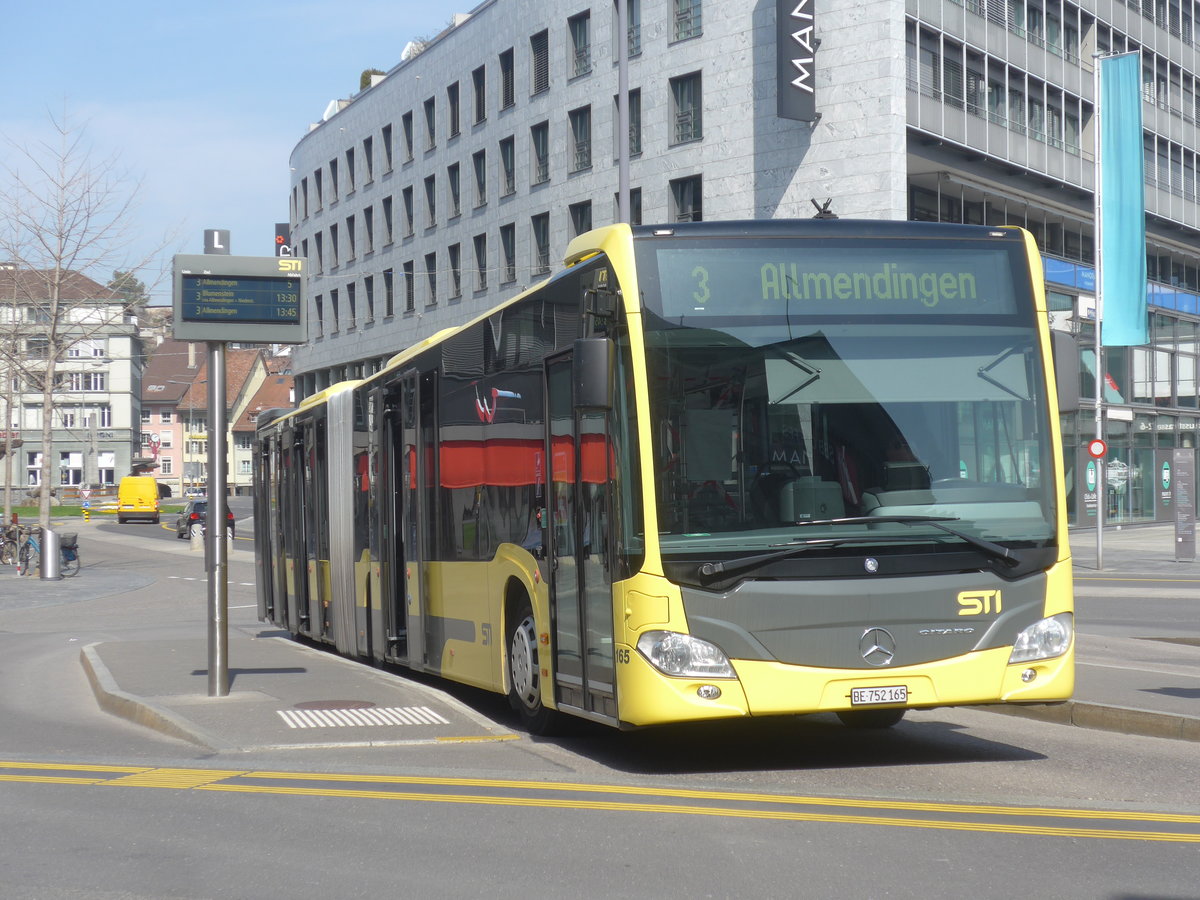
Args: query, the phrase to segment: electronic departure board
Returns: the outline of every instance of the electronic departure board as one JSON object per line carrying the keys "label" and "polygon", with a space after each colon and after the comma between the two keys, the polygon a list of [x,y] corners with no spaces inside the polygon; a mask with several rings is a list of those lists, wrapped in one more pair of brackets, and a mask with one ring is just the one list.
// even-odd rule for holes
{"label": "electronic departure board", "polygon": [[227,341],[277,343],[303,343],[307,338],[305,329],[306,283],[303,259],[282,257],[245,257],[214,255],[186,256],[175,256],[174,276],[175,338],[183,340]]}

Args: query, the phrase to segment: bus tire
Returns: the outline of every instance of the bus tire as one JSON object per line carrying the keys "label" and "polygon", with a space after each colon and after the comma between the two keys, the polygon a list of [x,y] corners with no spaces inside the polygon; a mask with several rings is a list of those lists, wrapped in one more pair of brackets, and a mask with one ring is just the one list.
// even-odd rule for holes
{"label": "bus tire", "polygon": [[510,688],[509,695],[510,704],[518,714],[525,729],[534,734],[544,735],[553,732],[559,714],[542,704],[542,683],[538,661],[538,648],[536,624],[528,599],[523,599],[515,606],[516,612],[509,622],[507,663]]}
{"label": "bus tire", "polygon": [[837,716],[846,727],[859,729],[884,729],[892,727],[902,720],[906,712],[906,708],[888,708],[886,709],[864,709],[837,711]]}

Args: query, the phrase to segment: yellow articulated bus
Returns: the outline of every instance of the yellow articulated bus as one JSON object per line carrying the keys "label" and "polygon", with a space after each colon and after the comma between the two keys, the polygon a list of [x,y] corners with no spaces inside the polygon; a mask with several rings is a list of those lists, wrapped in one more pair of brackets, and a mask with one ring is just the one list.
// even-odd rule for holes
{"label": "yellow articulated bus", "polygon": [[293,409],[259,417],[256,456],[260,618],[361,659],[398,664],[507,694],[530,731],[545,731],[566,713],[625,728],[689,721],[831,712],[853,727],[888,727],[914,707],[1063,701],[1074,689],[1073,599],[1054,366],[1038,252],[1023,229],[910,223],[809,220],[603,227],[572,240],[561,272],[485,314],[403,350],[366,380],[336,384]]}

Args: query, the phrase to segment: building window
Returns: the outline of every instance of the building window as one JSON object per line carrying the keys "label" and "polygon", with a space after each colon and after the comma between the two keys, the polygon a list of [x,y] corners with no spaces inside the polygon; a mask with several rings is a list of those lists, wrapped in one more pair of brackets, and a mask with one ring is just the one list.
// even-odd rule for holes
{"label": "building window", "polygon": [[324,271],[324,237],[323,232],[318,231],[315,235],[316,265],[317,272],[320,273]]}
{"label": "building window", "polygon": [[413,312],[415,307],[414,262],[408,261],[403,264],[405,283],[405,306],[406,312]]}
{"label": "building window", "polygon": [[322,295],[316,295],[314,302],[316,317],[316,337],[323,337],[324,331],[324,318],[323,299]]}
{"label": "building window", "polygon": [[480,150],[473,155],[473,167],[475,182],[475,208],[486,205],[487,201],[486,156],[486,150]]}
{"label": "building window", "polygon": [[500,109],[507,109],[515,106],[515,83],[514,60],[514,52],[511,48],[499,54],[499,61],[501,76],[501,86]]}
{"label": "building window", "polygon": [[427,305],[431,306],[437,304],[437,266],[436,253],[430,253],[425,255],[424,260],[428,288]]}
{"label": "building window", "polygon": [[590,106],[569,112],[569,118],[573,142],[572,171],[577,172],[591,167],[591,119]]}
{"label": "building window", "polygon": [[673,33],[673,40],[678,41],[696,37],[702,34],[701,0],[674,0]]}
{"label": "building window", "polygon": [[301,182],[302,216],[307,219],[309,215],[308,198],[308,178],[303,178]]}
{"label": "building window", "polygon": [[169,456],[163,456],[159,458],[160,473],[165,476],[174,474],[173,469],[173,458]]}
{"label": "building window", "polygon": [[390,124],[383,126],[382,131],[384,154],[384,172],[391,172],[393,168],[393,133],[392,126]]}
{"label": "building window", "polygon": [[641,0],[627,0],[626,5],[627,27],[627,54],[631,57],[641,54],[641,29],[640,12]]}
{"label": "building window", "polygon": [[345,233],[347,249],[347,260],[353,260],[356,256],[356,226],[355,217],[352,215],[345,220]]}
{"label": "building window", "polygon": [[474,99],[474,123],[478,124],[486,120],[486,70],[483,65],[472,71],[472,76]]}
{"label": "building window", "polygon": [[459,136],[460,132],[460,91],[459,82],[455,81],[447,89],[449,137],[452,138]]}
{"label": "building window", "polygon": [[458,298],[462,296],[461,281],[461,248],[460,244],[456,243],[449,246],[448,251],[448,255],[451,281],[449,297],[453,298]]}
{"label": "building window", "polygon": [[320,210],[323,206],[323,171],[319,169],[313,172],[315,196],[315,209]]}
{"label": "building window", "polygon": [[331,328],[330,333],[335,335],[339,333],[340,325],[340,314],[339,291],[336,289],[330,291],[329,296],[331,320]]}
{"label": "building window", "polygon": [[374,228],[373,207],[369,206],[364,208],[362,216],[364,225],[364,255],[374,252]]}
{"label": "building window", "polygon": [[702,200],[700,175],[670,181],[672,213],[673,220],[677,222],[696,221],[702,221]]}
{"label": "building window", "polygon": [[404,208],[405,224],[404,236],[411,237],[414,231],[413,187],[409,186],[402,189],[402,199]]}
{"label": "building window", "polygon": [[671,94],[672,136],[672,144],[679,144],[702,139],[701,104],[701,77],[699,72],[670,79]]}
{"label": "building window", "polygon": [[424,111],[426,126],[426,151],[436,148],[436,98],[430,97],[424,103]]}
{"label": "building window", "polygon": [[395,297],[394,288],[394,269],[388,268],[383,271],[384,291],[384,312],[385,318],[390,318],[394,316],[394,301]]}
{"label": "building window", "polygon": [[[629,152],[632,157],[641,153],[641,104],[640,89],[629,90],[628,100],[629,104]],[[613,133],[613,156],[615,160],[618,156],[620,150],[619,143],[619,97],[614,96],[613,115],[614,126]]]}
{"label": "building window", "polygon": [[337,224],[333,224],[329,226],[330,266],[331,269],[336,269],[339,265],[339,228]]}
{"label": "building window", "polygon": [[486,291],[488,287],[487,242],[486,234],[478,234],[473,239],[476,274],[476,291]]}
{"label": "building window", "polygon": [[357,307],[356,284],[353,282],[348,282],[345,287],[347,306],[347,331],[355,330],[357,326]]}
{"label": "building window", "polygon": [[385,246],[390,245],[393,241],[393,198],[389,196],[384,198],[382,202],[384,232],[383,236]]}
{"label": "building window", "polygon": [[435,176],[430,175],[425,178],[424,183],[426,198],[426,205],[427,217],[426,226],[431,228],[437,225],[436,181]]}
{"label": "building window", "polygon": [[363,164],[365,168],[365,178],[364,183],[371,183],[373,180],[373,137],[366,137],[363,141]]}
{"label": "building window", "polygon": [[590,12],[585,12],[567,19],[573,56],[571,72],[573,78],[590,73],[592,68],[590,38]]}
{"label": "building window", "polygon": [[60,451],[60,462],[59,483],[63,485],[80,485],[83,481],[83,453],[79,451]]}
{"label": "building window", "polygon": [[366,311],[364,324],[369,324],[374,322],[375,316],[374,282],[374,276],[367,274],[364,278],[364,295],[366,306]]}
{"label": "building window", "polygon": [[515,224],[508,224],[500,227],[500,232],[504,264],[502,279],[503,283],[511,283],[516,281],[516,255]]}
{"label": "building window", "polygon": [[339,198],[339,181],[338,162],[336,158],[329,161],[329,199],[331,204],[336,202]]}
{"label": "building window", "polygon": [[354,193],[356,185],[355,152],[353,148],[348,148],[345,153],[346,167],[345,173],[347,180],[347,193]]}
{"label": "building window", "polygon": [[447,173],[449,200],[449,208],[448,217],[453,218],[458,217],[461,213],[460,178],[460,167],[458,163],[454,163],[448,167]]}
{"label": "building window", "polygon": [[71,392],[94,392],[107,390],[107,373],[70,372],[65,374],[64,385],[65,389]]}
{"label": "building window", "polygon": [[535,275],[543,275],[550,272],[550,241],[549,226],[550,220],[549,213],[545,212],[531,217],[531,232],[533,240],[533,271]]}
{"label": "building window", "polygon": [[174,420],[173,410],[169,408],[162,408],[160,411],[160,422],[164,424],[171,424]]}
{"label": "building window", "polygon": [[569,205],[569,212],[572,229],[572,238],[592,229],[592,207],[591,200]]}
{"label": "building window", "polygon": [[550,180],[549,158],[549,122],[542,122],[531,127],[532,171],[532,184],[536,185],[544,183]]}
{"label": "building window", "polygon": [[405,159],[406,162],[411,162],[414,157],[413,119],[411,111],[402,115],[402,128],[406,154]]}
{"label": "building window", "polygon": [[511,136],[500,141],[500,152],[504,177],[502,197],[515,193],[515,139]]}
{"label": "building window", "polygon": [[532,82],[531,87],[531,94],[535,96],[549,90],[548,30],[531,36],[530,41]]}

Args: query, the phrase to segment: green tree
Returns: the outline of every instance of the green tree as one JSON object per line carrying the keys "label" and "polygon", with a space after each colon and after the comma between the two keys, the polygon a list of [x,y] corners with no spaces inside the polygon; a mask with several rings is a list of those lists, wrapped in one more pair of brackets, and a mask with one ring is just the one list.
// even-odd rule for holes
{"label": "green tree", "polygon": [[106,288],[125,300],[130,307],[143,308],[149,303],[149,297],[145,284],[131,272],[116,270],[113,274],[112,279],[106,284]]}
{"label": "green tree", "polygon": [[361,74],[359,90],[361,91],[370,88],[372,76],[387,74],[383,71],[376,68],[365,69]]}

